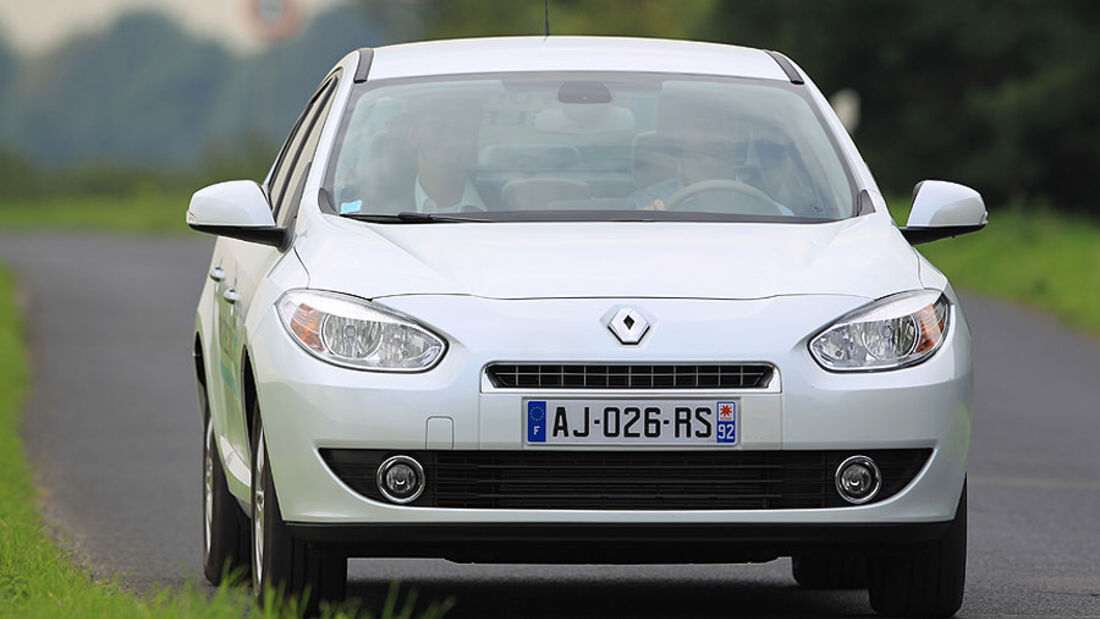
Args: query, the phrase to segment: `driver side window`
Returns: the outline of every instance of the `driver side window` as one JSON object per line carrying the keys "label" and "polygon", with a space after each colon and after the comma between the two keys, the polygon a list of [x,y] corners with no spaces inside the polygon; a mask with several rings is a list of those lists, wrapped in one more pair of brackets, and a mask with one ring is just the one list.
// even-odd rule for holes
{"label": "driver side window", "polygon": [[334,83],[334,78],[325,82],[314,95],[296,122],[275,164],[266,187],[269,202],[277,219],[284,204],[289,183],[297,167],[296,164],[302,144],[309,132],[318,107],[330,91],[330,85]]}

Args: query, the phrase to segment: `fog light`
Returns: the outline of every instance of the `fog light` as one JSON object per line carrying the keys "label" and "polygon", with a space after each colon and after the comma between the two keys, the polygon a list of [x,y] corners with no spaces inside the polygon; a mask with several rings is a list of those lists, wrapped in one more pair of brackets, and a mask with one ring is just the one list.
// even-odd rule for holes
{"label": "fog light", "polygon": [[877,494],[881,485],[881,476],[878,468],[871,458],[860,455],[846,458],[838,467],[835,474],[835,481],[836,489],[843,499],[853,504],[861,504],[872,500]]}
{"label": "fog light", "polygon": [[417,461],[407,456],[398,455],[387,459],[379,466],[376,479],[377,486],[382,495],[392,502],[400,504],[410,503],[420,496],[425,486],[425,477],[423,469]]}

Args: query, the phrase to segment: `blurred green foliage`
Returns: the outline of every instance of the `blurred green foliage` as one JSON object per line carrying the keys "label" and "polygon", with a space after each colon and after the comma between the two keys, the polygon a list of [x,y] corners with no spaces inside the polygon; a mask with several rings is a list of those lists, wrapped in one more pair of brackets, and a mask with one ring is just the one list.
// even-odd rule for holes
{"label": "blurred green foliage", "polygon": [[395,17],[393,24],[370,16],[359,6],[337,6],[313,18],[296,36],[255,55],[237,55],[211,41],[194,37],[166,16],[151,11],[125,14],[103,31],[84,34],[45,54],[16,59],[0,45],[0,144],[43,166],[64,167],[106,163],[155,167],[188,167],[203,163],[211,144],[250,140],[253,133],[280,143],[316,86],[331,66],[352,49],[387,42],[388,32],[406,32],[409,27]]}
{"label": "blurred green foliage", "polygon": [[194,234],[185,223],[185,213],[189,204],[190,190],[167,191],[160,187],[148,185],[143,189],[136,188],[132,193],[121,195],[47,196],[0,202],[0,233],[33,230],[66,230],[79,232],[94,231],[127,234]]}
{"label": "blurred green foliage", "polygon": [[[642,36],[673,38],[690,38],[698,35],[721,4],[718,0],[681,0],[674,2],[662,0],[552,0],[549,4],[551,34]],[[542,35],[545,30],[545,4],[540,0],[421,0],[417,3],[429,38],[449,38],[479,36]]]}
{"label": "blurred green foliage", "polygon": [[71,166],[38,166],[15,152],[0,149],[0,213],[34,203],[107,198],[146,198],[152,195],[187,195],[200,187],[220,181],[244,178],[260,181],[264,179],[279,147],[276,142],[258,131],[250,131],[232,139],[208,142],[198,163],[188,166],[169,166],[129,163],[107,160],[89,162]]}

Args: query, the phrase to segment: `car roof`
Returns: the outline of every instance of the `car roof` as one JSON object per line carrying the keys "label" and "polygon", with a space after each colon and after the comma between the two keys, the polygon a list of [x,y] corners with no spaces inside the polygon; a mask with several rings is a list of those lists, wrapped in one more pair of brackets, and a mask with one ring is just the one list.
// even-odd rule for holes
{"label": "car roof", "polygon": [[711,43],[645,38],[554,36],[549,37],[529,36],[446,40],[393,45],[375,48],[369,74],[370,80],[419,76],[526,71],[636,71],[728,76],[785,81],[789,79],[779,61],[763,50]]}

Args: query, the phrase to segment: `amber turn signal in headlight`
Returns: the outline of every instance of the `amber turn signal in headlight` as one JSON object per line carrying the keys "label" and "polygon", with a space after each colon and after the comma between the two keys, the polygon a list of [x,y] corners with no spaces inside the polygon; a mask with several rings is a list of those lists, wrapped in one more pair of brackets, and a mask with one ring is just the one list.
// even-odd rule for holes
{"label": "amber turn signal in headlight", "polygon": [[407,317],[362,299],[337,293],[305,290],[291,290],[284,294],[277,303],[278,315],[290,335],[304,350],[325,361],[350,368],[379,371],[410,372],[430,369],[441,357],[445,348],[444,340]]}
{"label": "amber turn signal in headlight", "polygon": [[950,304],[943,292],[932,290],[903,293],[884,298],[845,316],[810,341],[810,353],[824,369],[841,372],[890,370],[915,365],[930,357],[942,344],[948,328]]}

